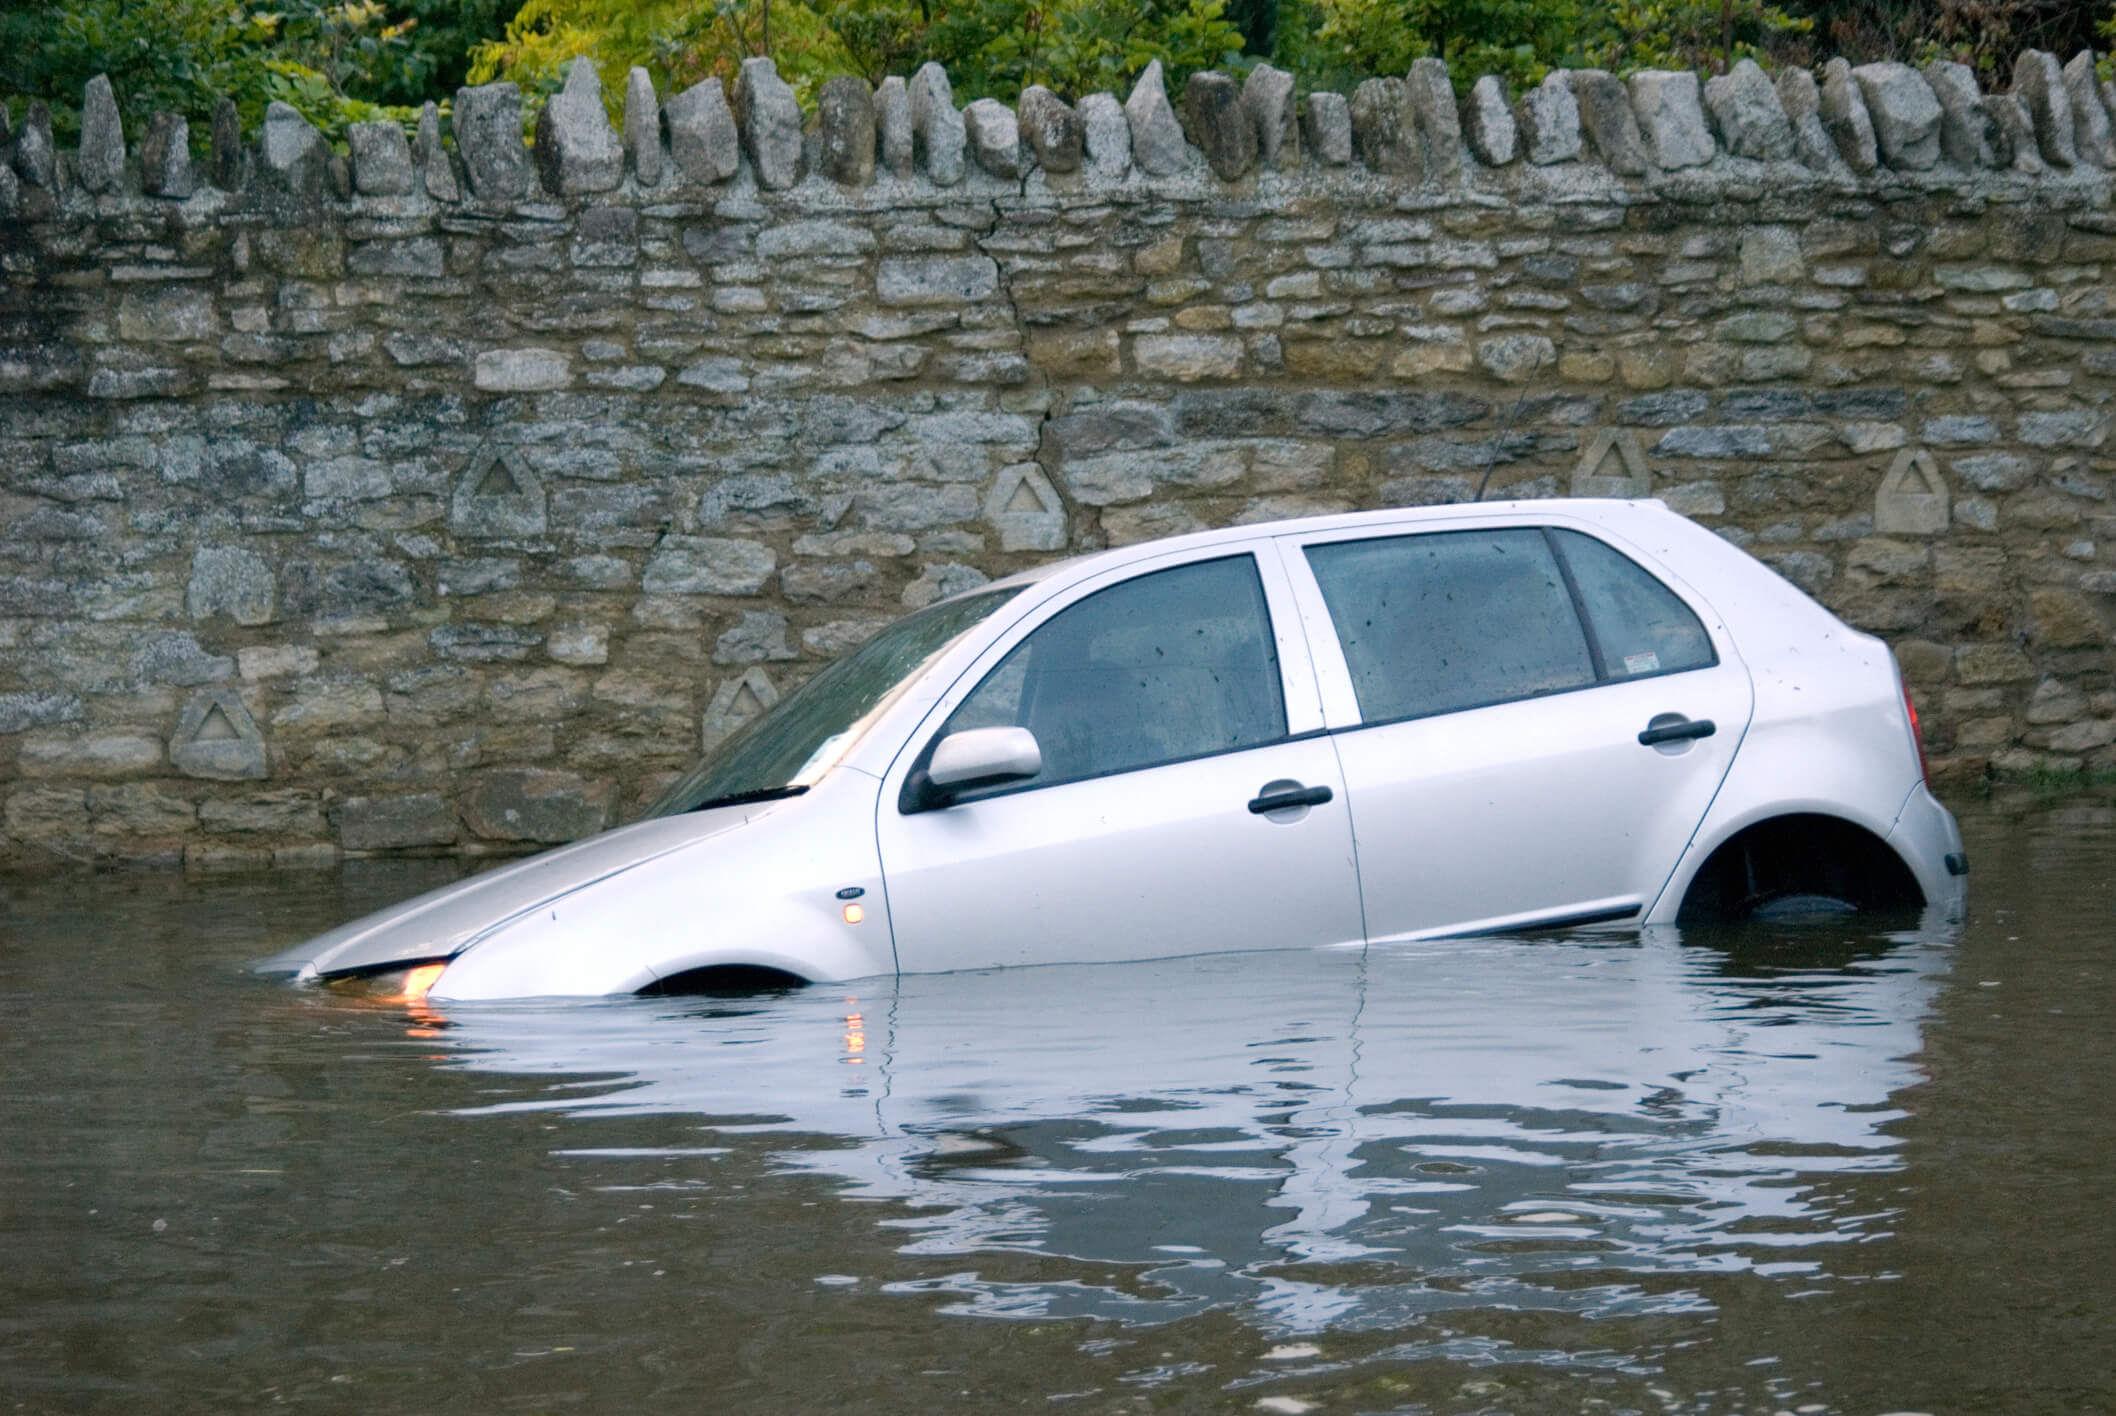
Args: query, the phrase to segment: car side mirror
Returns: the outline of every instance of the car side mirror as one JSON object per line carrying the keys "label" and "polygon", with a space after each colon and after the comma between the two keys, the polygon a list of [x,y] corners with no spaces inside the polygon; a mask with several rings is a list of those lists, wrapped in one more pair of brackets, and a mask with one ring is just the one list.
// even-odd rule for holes
{"label": "car side mirror", "polygon": [[917,811],[947,806],[961,790],[1036,776],[1042,769],[1042,755],[1033,733],[1021,726],[969,729],[948,734],[936,743],[925,766],[907,784],[906,805]]}

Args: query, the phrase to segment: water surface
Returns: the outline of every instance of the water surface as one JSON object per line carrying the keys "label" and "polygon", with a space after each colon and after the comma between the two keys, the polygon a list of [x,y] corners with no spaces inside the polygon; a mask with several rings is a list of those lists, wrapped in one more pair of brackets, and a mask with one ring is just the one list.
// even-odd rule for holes
{"label": "water surface", "polygon": [[401,863],[313,876],[58,875],[0,881],[0,1407],[17,1410],[935,1410],[1654,1411],[2094,1411],[2116,1400],[2116,1281],[2106,1178],[2116,1150],[2116,995],[2109,987],[2116,810],[2080,800],[1971,813],[1972,911],[1962,926],[1802,927],[1713,936],[1596,934],[906,978],[749,999],[491,1005],[409,1013],[246,977],[241,962],[446,876],[445,863]]}

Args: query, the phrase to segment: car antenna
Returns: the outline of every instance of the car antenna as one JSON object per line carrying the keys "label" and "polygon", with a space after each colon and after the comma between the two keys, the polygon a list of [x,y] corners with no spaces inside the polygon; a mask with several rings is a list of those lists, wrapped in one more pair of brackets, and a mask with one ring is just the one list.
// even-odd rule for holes
{"label": "car antenna", "polygon": [[1522,388],[1505,422],[1497,432],[1490,446],[1489,456],[1473,502],[1481,502],[1489,484],[1502,443],[1524,403],[1532,380],[1540,368],[1542,353],[1538,349],[1536,362],[1523,382]]}

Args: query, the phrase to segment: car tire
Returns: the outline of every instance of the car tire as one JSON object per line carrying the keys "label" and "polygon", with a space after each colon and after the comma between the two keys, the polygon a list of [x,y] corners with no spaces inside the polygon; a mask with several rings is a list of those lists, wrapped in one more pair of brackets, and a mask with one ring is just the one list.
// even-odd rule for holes
{"label": "car tire", "polygon": [[1819,923],[1860,914],[1859,905],[1836,896],[1817,893],[1785,893],[1761,899],[1749,911],[1748,918],[1766,923],[1783,924]]}

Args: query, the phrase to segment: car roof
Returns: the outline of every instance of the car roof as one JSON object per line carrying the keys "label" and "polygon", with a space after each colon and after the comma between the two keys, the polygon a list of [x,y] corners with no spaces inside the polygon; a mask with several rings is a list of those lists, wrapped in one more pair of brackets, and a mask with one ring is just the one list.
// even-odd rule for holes
{"label": "car roof", "polygon": [[1671,519],[1682,520],[1659,500],[1542,498],[1387,508],[1245,524],[1144,541],[1061,559],[1010,575],[978,589],[1026,587],[1054,577],[1110,569],[1170,553],[1291,534],[1305,535],[1380,526],[1444,525],[1450,521],[1508,519],[1536,522],[1557,519],[1590,521],[1620,532]]}

